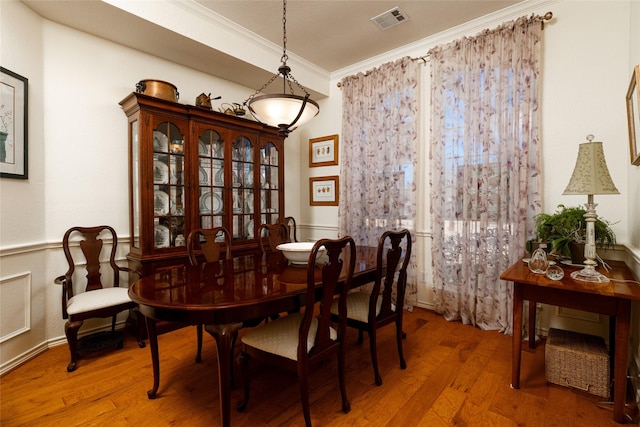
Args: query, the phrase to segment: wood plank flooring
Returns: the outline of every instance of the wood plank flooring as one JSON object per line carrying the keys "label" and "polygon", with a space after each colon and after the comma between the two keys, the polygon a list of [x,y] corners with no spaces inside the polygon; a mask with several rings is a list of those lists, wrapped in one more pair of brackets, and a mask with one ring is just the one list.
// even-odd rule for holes
{"label": "wood plank flooring", "polygon": [[[544,375],[544,345],[523,352],[521,390],[510,389],[511,355],[511,336],[446,321],[431,311],[416,309],[405,314],[405,355],[408,366],[406,370],[400,370],[395,344],[394,329],[391,325],[378,331],[379,360],[383,384],[380,388],[375,385],[371,367],[368,342],[360,346],[356,344],[357,333],[349,329],[347,348],[347,390],[351,406],[350,414],[342,414],[336,375],[338,365],[333,359],[318,367],[310,377],[311,414],[315,426],[614,426],[611,410],[599,406],[600,398],[562,387],[547,384]],[[205,334],[202,364],[195,363],[196,336],[195,327],[188,327],[159,336],[161,371],[159,397],[148,401],[146,391],[153,385],[149,348],[139,349],[132,336],[127,335],[123,349],[80,359],[76,372],[67,373],[68,353],[66,345],[53,348],[0,378],[0,426],[202,426],[219,425],[216,348],[214,339]],[[297,379],[293,374],[266,368],[256,362],[252,367],[252,397],[245,412],[240,414],[234,409],[242,394],[241,386],[232,391],[232,426],[303,426]]]}

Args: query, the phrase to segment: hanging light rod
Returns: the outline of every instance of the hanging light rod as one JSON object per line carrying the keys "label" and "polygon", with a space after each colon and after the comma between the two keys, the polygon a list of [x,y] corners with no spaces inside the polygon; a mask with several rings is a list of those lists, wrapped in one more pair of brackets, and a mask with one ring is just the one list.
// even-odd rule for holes
{"label": "hanging light rod", "polygon": [[[283,54],[281,58],[281,65],[274,76],[244,102],[253,116],[260,122],[278,128],[280,133],[286,137],[289,133],[319,114],[319,105],[310,98],[310,94],[294,77],[291,73],[291,69],[287,64],[288,56],[286,50],[286,7],[287,1],[283,0]],[[283,93],[264,94],[264,90],[280,76],[283,80]],[[305,95],[296,95],[294,89],[294,83]]]}

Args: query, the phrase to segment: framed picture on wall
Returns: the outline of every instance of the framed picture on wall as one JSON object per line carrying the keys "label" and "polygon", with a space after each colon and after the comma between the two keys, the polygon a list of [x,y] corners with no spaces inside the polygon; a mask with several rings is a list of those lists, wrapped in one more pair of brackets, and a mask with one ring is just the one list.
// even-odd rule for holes
{"label": "framed picture on wall", "polygon": [[28,124],[28,79],[0,66],[0,177],[7,178],[28,179],[27,137]]}
{"label": "framed picture on wall", "polygon": [[327,176],[323,177],[316,177],[310,178],[310,206],[338,206],[339,196],[339,176]]}
{"label": "framed picture on wall", "polygon": [[626,97],[627,114],[629,137],[630,146],[631,164],[640,166],[640,89],[640,65],[635,65]]}
{"label": "framed picture on wall", "polygon": [[314,138],[309,140],[309,166],[312,167],[338,165],[338,135],[323,136],[325,137]]}

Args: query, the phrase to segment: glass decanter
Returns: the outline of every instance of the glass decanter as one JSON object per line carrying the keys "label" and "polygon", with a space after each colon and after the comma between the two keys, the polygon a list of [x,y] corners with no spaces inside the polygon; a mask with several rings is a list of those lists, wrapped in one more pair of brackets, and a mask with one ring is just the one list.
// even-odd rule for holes
{"label": "glass decanter", "polygon": [[540,274],[545,274],[549,266],[549,261],[548,261],[544,245],[540,245],[532,254],[528,264],[530,270],[535,273]]}

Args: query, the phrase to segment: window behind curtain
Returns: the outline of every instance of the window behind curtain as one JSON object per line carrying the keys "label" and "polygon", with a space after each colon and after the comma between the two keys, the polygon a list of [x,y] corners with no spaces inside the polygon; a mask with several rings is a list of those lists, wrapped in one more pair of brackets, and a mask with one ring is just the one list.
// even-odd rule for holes
{"label": "window behind curtain", "polygon": [[[416,189],[416,161],[418,89],[419,65],[407,57],[392,63],[385,64],[365,74],[361,73],[342,80],[343,102],[343,126],[342,130],[339,221],[339,236],[351,235],[358,245],[377,246],[379,237],[387,230],[408,228],[415,239]],[[407,304],[415,305],[417,290],[415,251],[408,272],[408,282],[406,298]]]}
{"label": "window behind curtain", "polygon": [[495,30],[486,30],[474,38],[466,38],[431,50],[431,166],[430,171],[433,238],[432,253],[436,310],[452,321],[456,319],[488,329],[511,330],[511,287],[499,279],[499,274],[522,255],[526,240],[532,229],[533,218],[540,210],[540,192],[537,104],[541,29],[540,18],[531,17],[504,24]]}

